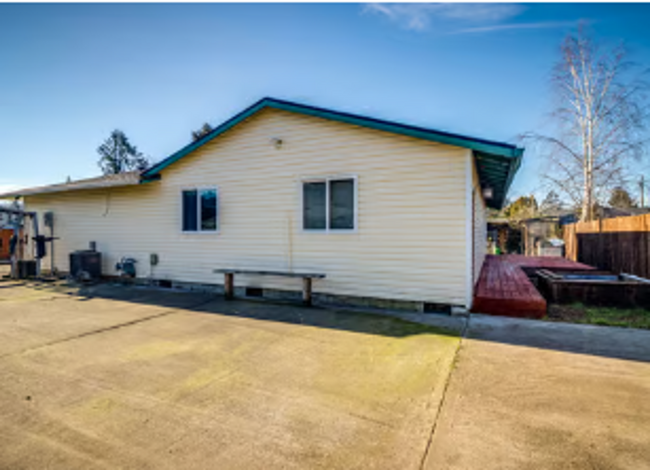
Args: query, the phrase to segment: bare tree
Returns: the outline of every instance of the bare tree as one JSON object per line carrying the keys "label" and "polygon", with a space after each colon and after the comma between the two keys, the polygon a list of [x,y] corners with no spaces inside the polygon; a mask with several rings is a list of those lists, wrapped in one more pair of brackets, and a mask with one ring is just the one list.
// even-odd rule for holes
{"label": "bare tree", "polygon": [[553,187],[568,196],[581,210],[581,220],[592,220],[594,204],[606,198],[612,188],[624,184],[627,168],[631,163],[640,159],[642,155],[647,114],[647,85],[637,77],[632,76],[636,67],[626,59],[626,52],[623,47],[609,48],[598,44],[587,35],[581,26],[577,35],[568,35],[561,45],[561,57],[554,69],[551,81],[556,101],[555,109],[551,116],[554,129],[548,134],[529,133],[525,137],[538,145],[549,166],[546,177]]}
{"label": "bare tree", "polygon": [[563,209],[563,204],[559,196],[555,190],[551,190],[542,201],[539,207],[539,211],[543,214],[557,212]]}

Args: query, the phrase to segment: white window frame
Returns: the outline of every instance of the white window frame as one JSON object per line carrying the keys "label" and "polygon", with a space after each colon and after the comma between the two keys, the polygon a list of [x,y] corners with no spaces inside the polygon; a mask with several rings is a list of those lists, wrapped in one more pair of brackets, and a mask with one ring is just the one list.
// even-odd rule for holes
{"label": "white window frame", "polygon": [[[220,194],[218,186],[198,186],[196,187],[187,187],[181,188],[180,195],[180,218],[181,234],[216,234],[220,233],[221,227],[221,209]],[[217,226],[215,230],[205,230],[201,228],[201,208],[200,195],[201,191],[208,191],[211,190],[215,191],[217,202],[217,221],[216,219]],[[183,224],[184,209],[183,204],[183,193],[187,191],[197,191],[197,230],[183,230]]]}
{"label": "white window frame", "polygon": [[[333,175],[308,177],[301,178],[299,182],[299,198],[300,202],[299,206],[300,210],[299,220],[302,233],[332,233],[336,234],[340,233],[347,234],[358,232],[358,176],[355,174],[337,174]],[[353,221],[354,227],[351,229],[334,229],[330,228],[330,181],[349,180],[353,180],[354,187],[353,194],[353,206],[354,214]],[[325,183],[326,188],[325,195],[325,207],[326,211],[325,218],[325,229],[308,229],[304,227],[304,183],[317,183]]]}

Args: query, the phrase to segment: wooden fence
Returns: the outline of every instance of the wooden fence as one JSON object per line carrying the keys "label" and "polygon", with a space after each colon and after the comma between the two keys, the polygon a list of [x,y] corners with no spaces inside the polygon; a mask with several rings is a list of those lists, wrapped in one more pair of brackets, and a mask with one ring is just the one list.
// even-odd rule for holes
{"label": "wooden fence", "polygon": [[650,214],[635,216],[623,217],[571,224],[564,226],[565,256],[569,259],[591,265],[599,268],[617,273],[623,272],[637,275],[643,277],[650,277]]}

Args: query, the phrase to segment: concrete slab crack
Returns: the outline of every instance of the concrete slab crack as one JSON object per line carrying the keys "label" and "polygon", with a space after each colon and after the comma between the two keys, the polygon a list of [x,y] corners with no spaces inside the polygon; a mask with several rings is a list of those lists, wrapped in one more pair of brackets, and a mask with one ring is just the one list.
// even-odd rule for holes
{"label": "concrete slab crack", "polygon": [[99,334],[152,320],[184,311],[184,310],[197,308],[214,301],[214,299],[209,299],[188,307],[174,308],[167,310],[157,314],[126,322],[82,333],[69,337],[56,340],[36,346],[34,346],[17,351],[11,352],[0,356],[0,360],[10,356],[23,354],[29,352],[43,348]]}
{"label": "concrete slab crack", "polygon": [[437,427],[444,405],[450,381],[455,369],[455,365],[457,360],[468,330],[471,316],[468,315],[467,320],[464,325],[460,336],[460,340],[454,354],[450,371],[445,381],[442,394],[431,430],[428,441],[420,462],[419,469],[422,470],[426,462]]}

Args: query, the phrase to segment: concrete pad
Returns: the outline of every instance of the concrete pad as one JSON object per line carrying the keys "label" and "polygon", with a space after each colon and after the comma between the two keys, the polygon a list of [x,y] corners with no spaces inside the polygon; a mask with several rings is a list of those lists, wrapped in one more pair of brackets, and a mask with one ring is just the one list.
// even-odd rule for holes
{"label": "concrete pad", "polygon": [[71,338],[98,330],[162,314],[174,307],[198,305],[207,301],[211,297],[195,294],[173,294],[141,289],[118,289],[108,286],[101,286],[83,289],[57,284],[40,284],[10,281],[0,283],[0,356]]}
{"label": "concrete pad", "polygon": [[[0,468],[126,468],[141,469],[190,468],[195,469],[272,468],[419,468],[432,430],[459,339],[427,326],[371,315],[257,303],[216,301],[191,308],[176,308],[163,315],[142,317],[154,312],[155,295],[146,302],[100,299],[83,302],[75,298],[36,303],[49,306],[47,313],[38,313],[36,306],[23,320],[28,328],[32,318],[39,329],[44,324],[43,315],[50,315],[54,326],[60,317],[67,332],[74,333],[68,317],[82,317],[87,328],[93,315],[123,321],[134,317],[143,320],[6,355],[0,359],[0,440]],[[0,317],[7,315],[5,306],[0,306]],[[112,304],[115,318],[108,312]]]}
{"label": "concrete pad", "polygon": [[511,319],[486,315],[471,315],[471,327],[468,331],[468,337],[511,344],[614,358],[650,362],[650,331],[630,328],[611,327],[520,319]]}
{"label": "concrete pad", "polygon": [[[579,325],[569,325],[478,316],[471,316],[467,339],[463,340],[427,457],[425,469],[500,469],[650,469],[650,364],[646,361],[650,350],[650,332]],[[620,356],[637,360],[621,360]]]}

